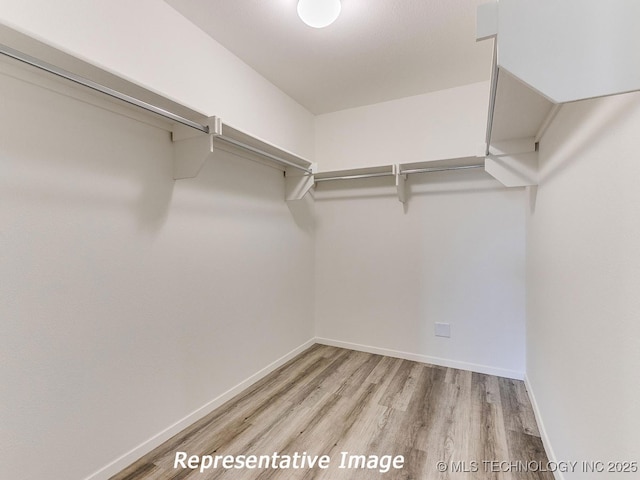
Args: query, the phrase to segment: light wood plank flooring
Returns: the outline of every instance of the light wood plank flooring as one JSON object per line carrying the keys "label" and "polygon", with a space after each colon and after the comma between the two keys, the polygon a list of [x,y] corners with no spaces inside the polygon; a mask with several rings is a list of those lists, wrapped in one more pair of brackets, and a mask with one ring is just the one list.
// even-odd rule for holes
{"label": "light wood plank flooring", "polygon": [[[450,479],[473,480],[554,480],[550,472],[533,472],[529,462],[538,462],[545,467],[547,459],[523,382],[448,368],[321,345],[315,345],[298,356],[204,418],[177,435],[115,476],[110,480],[175,480],[179,479],[266,480],[296,479],[344,480],[376,479],[433,480]],[[201,473],[199,469],[173,468],[177,451],[192,455],[263,455],[304,453],[312,456],[329,455],[330,468],[278,469],[238,469],[210,468]],[[340,468],[341,452],[367,456],[404,455],[404,467],[381,473],[384,468]],[[437,463],[446,462],[447,472],[439,472]]]}

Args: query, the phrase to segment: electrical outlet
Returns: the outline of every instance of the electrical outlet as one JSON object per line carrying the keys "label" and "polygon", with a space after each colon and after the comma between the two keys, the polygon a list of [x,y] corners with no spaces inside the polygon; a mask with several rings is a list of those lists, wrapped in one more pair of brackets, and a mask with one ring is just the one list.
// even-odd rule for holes
{"label": "electrical outlet", "polygon": [[451,331],[450,324],[448,323],[435,323],[435,335],[439,337],[443,337],[450,338],[451,336]]}

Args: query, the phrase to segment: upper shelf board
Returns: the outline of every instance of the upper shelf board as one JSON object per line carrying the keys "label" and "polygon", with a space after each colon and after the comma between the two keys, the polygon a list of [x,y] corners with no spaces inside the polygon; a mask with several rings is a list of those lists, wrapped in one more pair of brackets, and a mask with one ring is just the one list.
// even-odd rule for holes
{"label": "upper shelf board", "polygon": [[533,1],[513,0],[500,0],[497,7],[498,13],[497,18],[498,65],[524,81],[555,103],[565,103],[590,98],[612,95],[640,89],[640,30],[637,25],[640,18],[640,2],[636,0],[537,0]]}
{"label": "upper shelf board", "polygon": [[242,155],[255,160],[276,162],[284,171],[290,168],[302,171],[307,170],[310,174],[313,166],[312,162],[289,151],[276,146],[260,138],[247,133],[225,123],[222,123],[220,135],[214,136],[214,146],[223,149],[240,147],[239,151]]}
{"label": "upper shelf board", "polygon": [[191,178],[196,176],[215,148],[232,152],[242,156],[283,170],[287,176],[287,199],[296,197],[310,188],[309,181],[297,177],[311,175],[315,168],[310,161],[232,126],[223,123],[219,117],[207,116],[120,76],[0,24],[0,61],[22,78],[30,77],[61,93],[131,117],[171,132],[174,152],[174,179]]}
{"label": "upper shelf board", "polygon": [[[199,124],[206,124],[207,116],[202,113],[179,103],[161,94],[134,82],[104,68],[96,65],[53,47],[4,25],[0,24],[0,44],[22,53],[89,81],[100,85]],[[143,115],[155,126],[171,131],[175,123],[159,115],[144,111],[125,102],[104,94],[97,95],[88,87],[75,86],[78,92],[88,92],[100,99],[98,103],[102,106],[109,103],[120,112],[130,112],[134,118],[139,118]],[[48,82],[52,82],[58,78],[35,67],[1,56],[7,61],[15,64],[19,63],[36,74],[46,76]],[[60,78],[58,82],[66,88],[71,82]]]}
{"label": "upper shelf board", "polygon": [[640,90],[640,30],[637,25],[640,14],[640,2],[636,0],[530,0],[495,0],[478,6],[476,40],[495,37],[497,44],[497,66],[504,72],[509,72],[553,103],[558,104]]}

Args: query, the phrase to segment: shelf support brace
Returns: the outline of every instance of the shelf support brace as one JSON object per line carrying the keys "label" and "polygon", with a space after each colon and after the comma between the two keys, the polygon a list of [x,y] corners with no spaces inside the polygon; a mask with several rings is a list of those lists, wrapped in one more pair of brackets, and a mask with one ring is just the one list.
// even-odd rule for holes
{"label": "shelf support brace", "polygon": [[507,187],[517,187],[537,185],[538,181],[538,155],[535,138],[531,137],[513,139],[493,142],[488,146],[489,154],[485,159],[485,171]]}
{"label": "shelf support brace", "polygon": [[494,177],[494,178],[507,187],[518,187],[529,186],[538,184],[538,152],[530,152],[507,155],[502,155],[498,156],[492,155],[487,156],[485,160],[485,171]]}
{"label": "shelf support brace", "polygon": [[290,201],[301,200],[313,186],[315,182],[314,174],[317,172],[317,164],[313,163],[311,166],[311,175],[294,168],[287,168],[285,171],[285,200]]}
{"label": "shelf support brace", "polygon": [[499,156],[512,155],[526,153],[531,153],[536,151],[536,141],[534,137],[527,137],[523,138],[519,138],[492,142],[489,146],[489,156]]}
{"label": "shelf support brace", "polygon": [[407,175],[401,173],[400,165],[397,164],[393,166],[394,170],[395,178],[395,182],[397,193],[398,199],[402,204],[406,203],[407,199],[407,189],[406,185]]}
{"label": "shelf support brace", "polygon": [[173,153],[174,168],[173,175],[175,180],[191,178],[196,177],[201,170],[206,160],[213,153],[213,138],[222,134],[222,123],[219,117],[212,116],[208,120],[209,133],[202,133],[182,125],[175,125],[172,131]]}

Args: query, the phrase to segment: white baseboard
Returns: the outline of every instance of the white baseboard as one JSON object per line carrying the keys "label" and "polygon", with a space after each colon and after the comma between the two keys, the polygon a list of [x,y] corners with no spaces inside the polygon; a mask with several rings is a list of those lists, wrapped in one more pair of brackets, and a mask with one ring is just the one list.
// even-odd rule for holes
{"label": "white baseboard", "polygon": [[[535,396],[530,382],[527,375],[525,373],[524,379],[525,385],[532,407],[544,447],[549,461],[557,463],[558,460],[549,440]],[[555,480],[565,480],[562,472],[556,471],[554,475]]]}
{"label": "white baseboard", "polygon": [[173,436],[202,418],[253,384],[284,364],[288,361],[314,344],[316,339],[311,339],[288,353],[248,378],[191,413],[172,425],[142,443],[104,467],[84,479],[87,480],[106,480],[124,469],[143,456],[159,446]]}
{"label": "white baseboard", "polygon": [[492,375],[514,379],[523,380],[524,376],[523,372],[505,369],[484,365],[446,359],[424,355],[387,349],[319,337],[315,337],[315,342],[321,344],[354,350],[409,360],[441,366],[465,370],[485,374]]}

